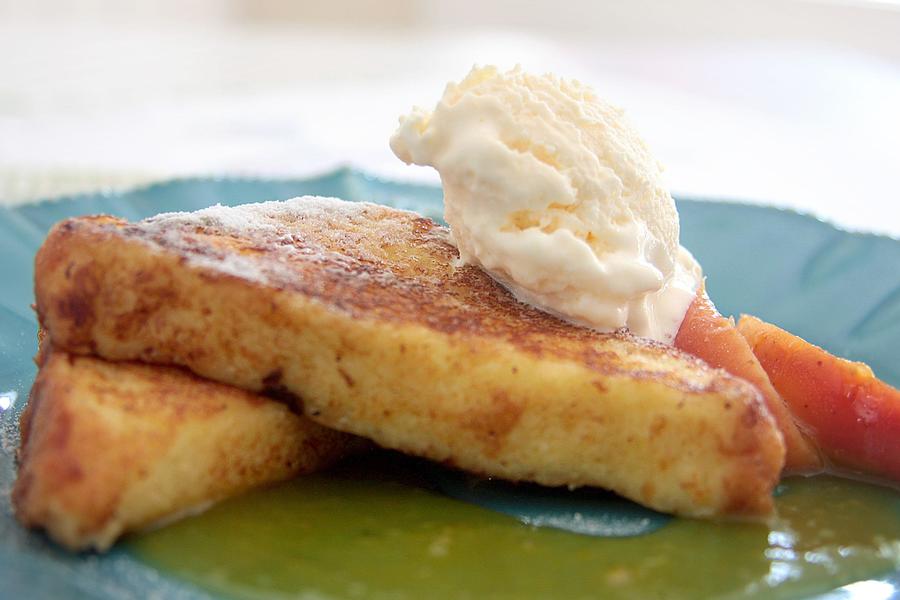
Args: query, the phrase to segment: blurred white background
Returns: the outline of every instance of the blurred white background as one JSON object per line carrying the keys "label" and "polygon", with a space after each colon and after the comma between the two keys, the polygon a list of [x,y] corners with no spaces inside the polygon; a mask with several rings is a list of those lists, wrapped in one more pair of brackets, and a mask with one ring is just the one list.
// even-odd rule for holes
{"label": "blurred white background", "polygon": [[900,235],[900,2],[768,0],[609,1],[419,0],[327,0],[323,1],[249,0],[0,0],[0,202],[12,202],[188,175],[297,176],[349,164],[389,178],[437,180],[428,170],[404,166],[390,152],[386,143],[399,115],[415,104],[432,105],[448,80],[460,80],[474,63],[554,72],[589,82],[603,96],[625,108],[660,158],[675,194],[765,202],[810,212],[850,228]]}

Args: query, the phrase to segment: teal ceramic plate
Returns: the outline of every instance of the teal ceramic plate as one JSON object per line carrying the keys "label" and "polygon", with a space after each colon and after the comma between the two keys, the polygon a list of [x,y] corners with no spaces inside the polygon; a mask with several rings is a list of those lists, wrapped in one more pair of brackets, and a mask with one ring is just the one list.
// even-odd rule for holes
{"label": "teal ceramic plate", "polygon": [[[22,531],[10,516],[9,491],[14,475],[14,453],[18,440],[17,421],[35,373],[30,359],[36,349],[36,322],[31,310],[33,256],[51,225],[71,215],[105,213],[135,219],[166,211],[193,210],[217,203],[235,204],[313,194],[376,202],[411,209],[439,220],[442,211],[440,189],[378,180],[354,171],[341,170],[311,180],[263,180],[195,179],[166,182],[125,193],[78,196],[0,211],[0,402],[0,598],[206,598],[234,588],[215,584],[214,579],[159,560],[149,563],[137,558],[137,552],[164,542],[185,544],[198,535],[209,535],[203,524],[224,519],[252,499],[229,503],[201,518],[119,547],[106,556],[73,556],[54,547],[41,535]],[[837,354],[869,363],[878,375],[896,387],[900,379],[900,242],[888,238],[844,232],[807,216],[760,206],[679,200],[683,242],[704,265],[710,294],[724,314],[752,313],[780,325]],[[421,480],[390,483],[427,490],[428,502],[446,503],[436,509],[445,519],[450,513],[497,529],[496,536],[530,536],[540,524],[601,535],[603,544],[612,544],[610,537],[668,531],[682,525],[605,494],[569,494],[469,482],[457,475],[415,463],[403,464]],[[824,563],[822,584],[796,588],[804,596],[898,598],[896,556],[900,556],[900,537],[886,536],[876,541],[886,558],[878,569],[843,569],[825,564],[832,559],[808,550],[803,561]],[[432,588],[433,596],[452,597],[469,589],[471,597],[514,596],[512,579],[528,581],[523,565],[495,563],[486,555],[480,563],[510,577],[505,587],[484,587],[464,571],[448,572],[459,584],[457,594]],[[791,581],[789,552],[773,530],[759,548],[769,570],[765,575]],[[403,597],[400,591],[359,584],[354,587],[296,589],[298,597],[311,598],[325,594],[353,597]],[[586,555],[585,536],[557,532],[559,547],[572,554],[572,562]],[[335,560],[365,562],[369,551],[348,543],[338,548]],[[900,497],[887,496],[887,523],[900,520]],[[678,587],[677,579],[659,595],[675,598],[704,588]],[[694,579],[703,578],[704,567],[687,563],[681,570]],[[350,489],[337,488],[336,505],[349,502]],[[317,482],[326,497],[333,482],[325,478]],[[215,554],[196,553],[196,562],[215,561]],[[250,597],[264,588],[242,587],[239,594]],[[625,571],[615,569],[606,581],[616,583]],[[711,557],[722,553],[712,542],[704,551]],[[316,568],[329,568],[325,548]],[[826,493],[831,484],[826,482],[815,493]],[[334,477],[354,476],[352,469]]]}

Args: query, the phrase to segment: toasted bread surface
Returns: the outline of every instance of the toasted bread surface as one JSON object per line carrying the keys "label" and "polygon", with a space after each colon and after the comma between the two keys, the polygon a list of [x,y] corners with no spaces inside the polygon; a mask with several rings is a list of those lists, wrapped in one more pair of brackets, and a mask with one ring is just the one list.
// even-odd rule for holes
{"label": "toasted bread surface", "polygon": [[203,376],[254,391],[266,391],[293,398],[310,418],[333,428],[368,437],[382,445],[493,476],[556,485],[604,487],[659,510],[692,516],[763,515],[772,511],[771,493],[785,459],[782,439],[756,388],[675,349],[621,332],[604,334],[570,324],[520,303],[479,268],[461,265],[445,228],[412,213],[375,205],[302,197],[291,201],[164,215],[133,224],[107,216],[66,220],[53,230],[36,258],[36,291],[38,315],[56,342],[73,352],[98,354],[107,358],[182,365]]}
{"label": "toasted bread surface", "polygon": [[206,381],[182,369],[129,363],[111,363],[94,357],[78,356],[42,348],[38,375],[22,419],[19,470],[12,496],[17,518],[27,526],[44,528],[53,539],[71,549],[106,550],[122,533],[172,519],[248,489],[324,468],[364,443],[359,438],[329,430],[295,414],[283,403],[218,383]]}

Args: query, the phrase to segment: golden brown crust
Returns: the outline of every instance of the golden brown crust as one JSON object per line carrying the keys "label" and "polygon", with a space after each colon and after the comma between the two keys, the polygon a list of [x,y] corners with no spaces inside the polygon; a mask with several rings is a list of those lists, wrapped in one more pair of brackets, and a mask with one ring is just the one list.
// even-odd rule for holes
{"label": "golden brown crust", "polygon": [[123,532],[141,528],[257,486],[278,481],[327,466],[360,446],[359,439],[326,429],[292,413],[285,405],[247,392],[201,379],[181,369],[126,363],[109,363],[100,359],[47,350],[42,343],[42,364],[21,422],[20,466],[12,497],[17,517],[27,526],[44,528],[57,541],[68,548],[105,550]]}
{"label": "golden brown crust", "polygon": [[[71,351],[185,366],[202,375],[248,389],[293,396],[311,418],[335,428],[369,437],[380,444],[497,476],[552,484],[604,486],[657,509],[689,515],[764,514],[772,510],[771,493],[783,463],[783,440],[754,388],[670,347],[621,333],[603,334],[569,324],[520,303],[478,268],[455,266],[456,253],[443,228],[414,214],[373,205],[317,204],[308,212],[300,199],[289,207],[266,205],[216,218],[174,218],[131,224],[104,216],[69,220],[56,227],[36,258],[36,293],[39,316],[57,341]],[[251,221],[246,230],[228,224],[242,219]]]}

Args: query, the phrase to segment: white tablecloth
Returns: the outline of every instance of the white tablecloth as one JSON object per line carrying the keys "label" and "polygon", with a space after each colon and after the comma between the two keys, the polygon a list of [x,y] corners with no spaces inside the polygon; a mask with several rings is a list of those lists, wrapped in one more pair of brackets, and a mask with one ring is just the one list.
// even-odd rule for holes
{"label": "white tablecloth", "polygon": [[531,71],[552,71],[591,83],[600,94],[625,107],[664,165],[675,194],[762,202],[807,211],[846,227],[900,236],[900,195],[896,181],[900,171],[900,65],[838,47],[781,43],[605,41],[496,32],[419,34],[412,32],[353,33],[321,30],[175,29],[0,25],[0,201],[7,203],[188,175],[301,176],[348,164],[391,178],[438,181],[429,170],[405,166],[392,155],[386,143],[399,115],[415,104],[433,104],[448,80],[462,78],[473,63],[521,64]]}

